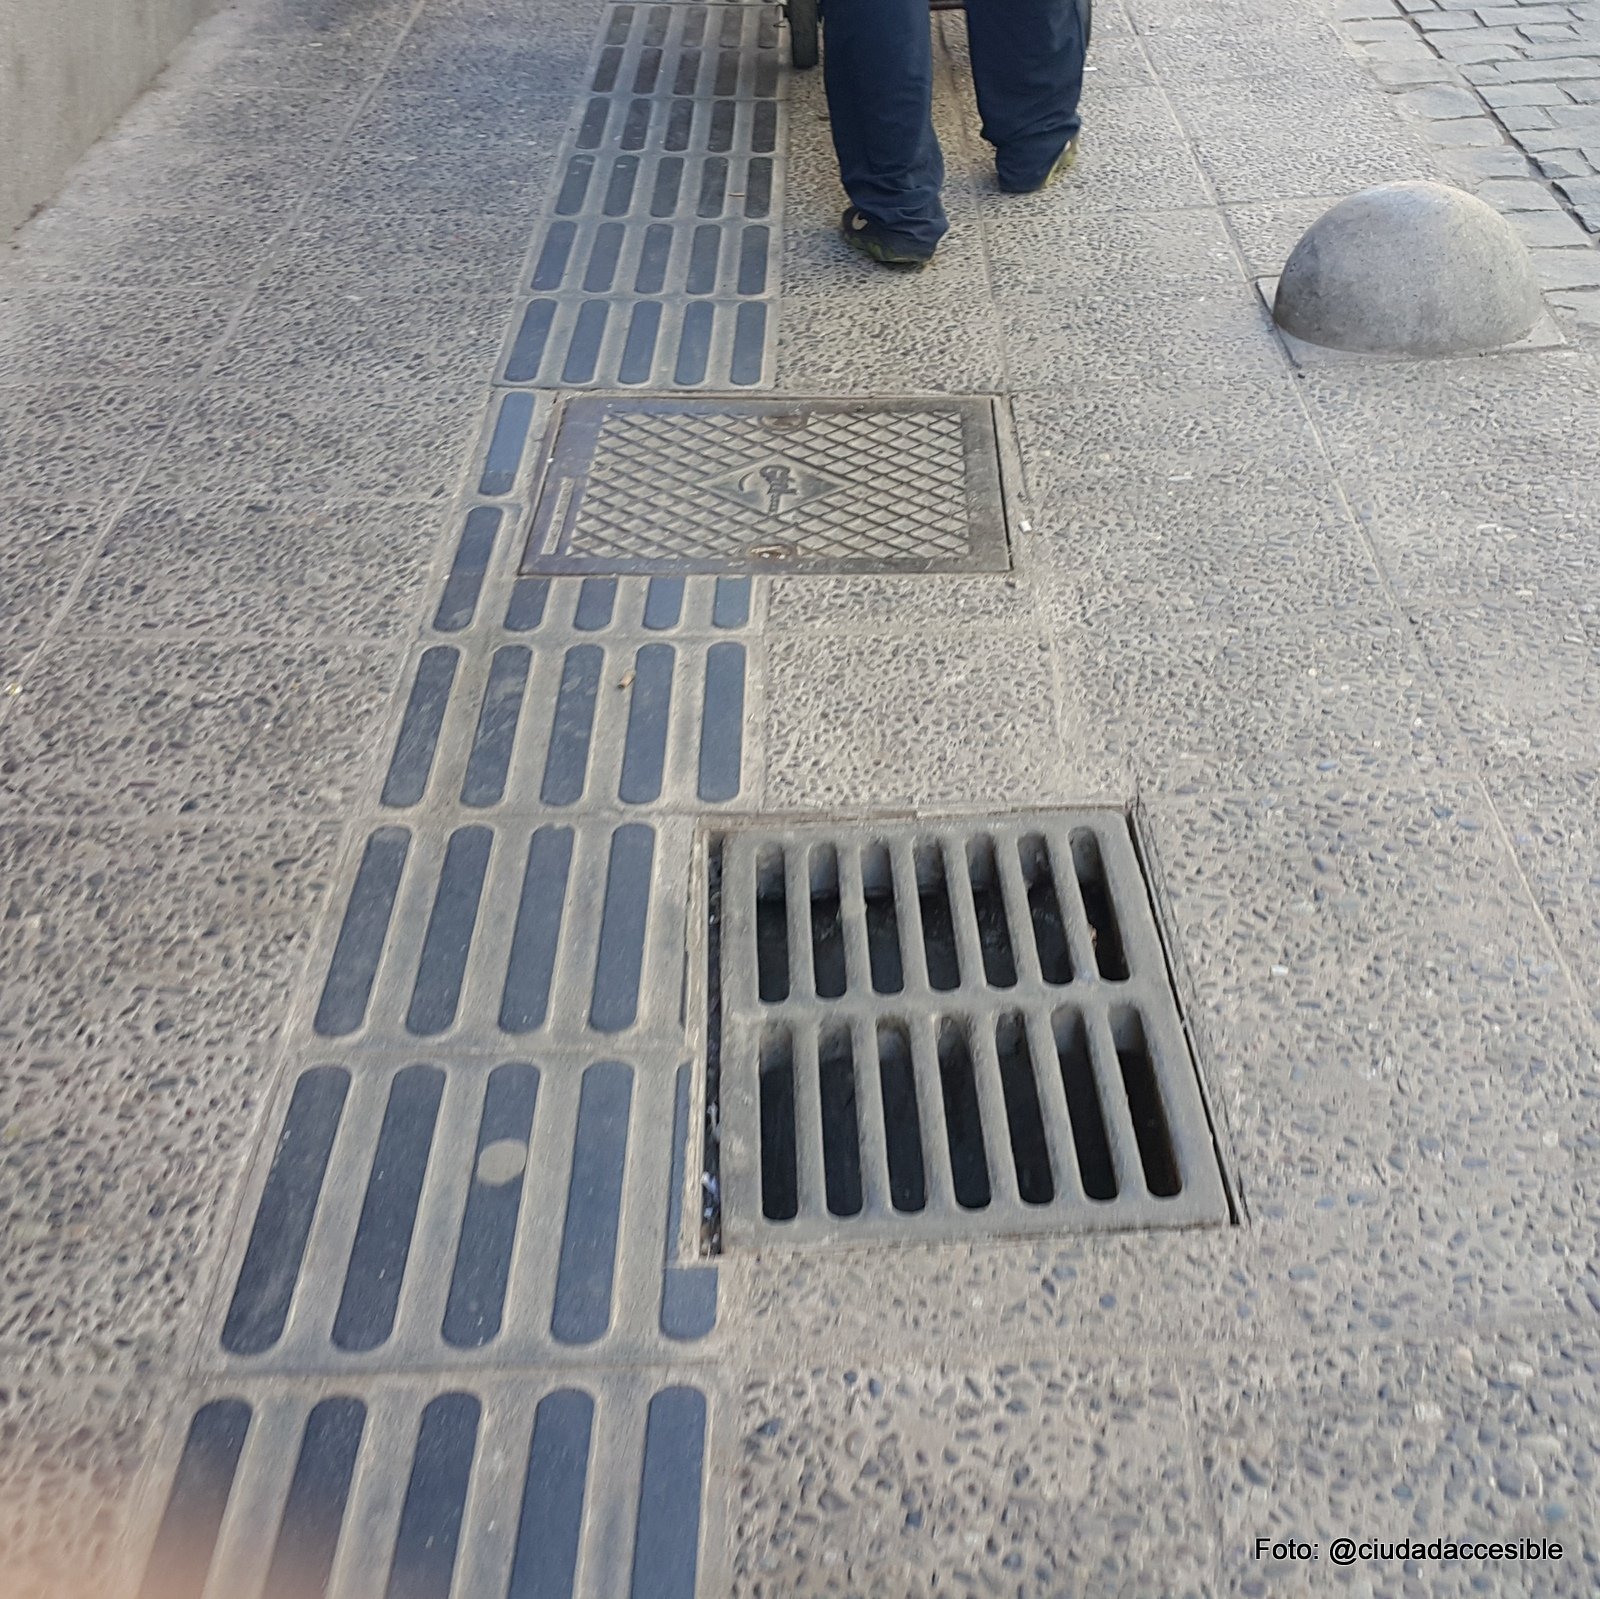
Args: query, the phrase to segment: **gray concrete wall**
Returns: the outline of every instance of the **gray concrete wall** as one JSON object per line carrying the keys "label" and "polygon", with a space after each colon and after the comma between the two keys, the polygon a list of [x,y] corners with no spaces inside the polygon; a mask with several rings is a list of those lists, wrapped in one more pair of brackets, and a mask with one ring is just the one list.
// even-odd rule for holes
{"label": "gray concrete wall", "polygon": [[194,23],[215,8],[219,0],[0,0],[0,238],[6,237],[58,188],[65,174],[88,147],[114,123],[140,91],[159,72]]}

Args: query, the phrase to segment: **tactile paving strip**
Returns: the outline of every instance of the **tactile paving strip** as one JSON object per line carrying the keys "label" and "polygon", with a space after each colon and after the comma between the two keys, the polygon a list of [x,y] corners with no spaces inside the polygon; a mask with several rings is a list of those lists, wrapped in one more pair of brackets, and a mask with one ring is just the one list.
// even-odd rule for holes
{"label": "tactile paving strip", "polygon": [[381,826],[368,836],[352,875],[311,1025],[315,1039],[389,1043],[411,1049],[422,1039],[503,1051],[509,1038],[591,1045],[596,1053],[627,1048],[636,1032],[681,1039],[691,822],[675,816],[618,824],[587,815],[495,826],[470,819],[448,829]]}
{"label": "tactile paving strip", "polygon": [[326,1372],[659,1361],[711,1334],[716,1319],[715,1269],[678,1258],[691,1068],[637,1068],[620,1061],[492,1064],[443,1057],[447,1065],[421,1058],[402,1067],[323,1065],[300,1074],[276,1124],[277,1135],[250,1189],[250,1226],[229,1255],[232,1292],[219,1312],[222,1369]]}
{"label": "tactile paving strip", "polygon": [[612,6],[596,57],[589,97],[568,145],[545,225],[534,247],[522,306],[500,371],[504,383],[545,387],[747,388],[770,384],[785,135],[778,7],[762,5],[641,5]]}
{"label": "tactile paving strip", "polygon": [[184,1416],[166,1446],[170,1490],[159,1516],[138,1599],[200,1599],[202,1593],[284,1599],[446,1599],[450,1596],[512,1595],[543,1599],[692,1599],[706,1541],[702,1499],[710,1408],[702,1383],[669,1370],[596,1375],[572,1373],[498,1381],[422,1379],[220,1389]]}
{"label": "tactile paving strip", "polygon": [[1004,570],[1009,564],[993,402],[980,398],[783,400],[602,397],[570,398],[558,411],[522,570],[526,572],[742,570],[800,572]]}
{"label": "tactile paving strip", "polygon": [[731,580],[710,591],[665,578],[618,593],[617,582],[600,580],[551,588],[547,580],[521,579],[512,589],[505,633],[465,644],[435,643],[421,650],[382,792],[383,806],[401,811],[427,802],[456,803],[475,811],[534,805],[563,808],[584,802],[627,809],[686,800],[713,807],[737,800],[743,789],[747,647],[737,633],[749,618],[749,585]]}
{"label": "tactile paving strip", "polygon": [[722,843],[719,1097],[724,1236],[732,1245],[951,1237],[1221,1223],[1230,1217],[1221,1172],[1145,884],[1125,818],[1118,813],[1078,812],[938,823],[826,825],[732,831]]}
{"label": "tactile paving strip", "polygon": [[[454,550],[396,696],[373,794],[353,822],[319,945],[288,1031],[289,1066],[248,1178],[181,1405],[149,1476],[127,1556],[144,1598],[435,1599],[490,1593],[572,1599],[694,1599],[721,1507],[701,1494],[718,1329],[717,1270],[682,1243],[698,1230],[687,1016],[694,827],[707,810],[750,802],[752,695],[759,702],[759,588],[745,577],[522,575],[515,570],[553,389],[581,380],[717,387],[769,383],[784,130],[775,6],[612,6],[549,211],[532,250],[509,360],[468,473]],[[529,360],[543,302],[549,335]]]}

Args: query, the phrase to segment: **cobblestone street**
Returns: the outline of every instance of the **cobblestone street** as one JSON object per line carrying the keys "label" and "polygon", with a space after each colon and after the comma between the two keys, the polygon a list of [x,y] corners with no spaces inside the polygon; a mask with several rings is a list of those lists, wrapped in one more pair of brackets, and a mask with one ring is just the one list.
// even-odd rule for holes
{"label": "cobblestone street", "polygon": [[[1243,1599],[1593,1596],[1600,1565],[1600,4],[1468,8],[1453,0],[1097,0],[1078,166],[1043,193],[1002,195],[973,105],[963,17],[933,18],[950,234],[925,273],[884,273],[848,250],[820,73],[794,71],[779,8],[745,0],[240,0],[213,15],[0,256],[0,1599]],[[1301,231],[1344,195],[1403,178],[1461,184],[1505,214],[1529,247],[1550,311],[1520,345],[1465,359],[1387,360],[1288,342],[1266,305]],[[1398,1540],[1516,1541],[1519,1557],[1394,1555]]]}

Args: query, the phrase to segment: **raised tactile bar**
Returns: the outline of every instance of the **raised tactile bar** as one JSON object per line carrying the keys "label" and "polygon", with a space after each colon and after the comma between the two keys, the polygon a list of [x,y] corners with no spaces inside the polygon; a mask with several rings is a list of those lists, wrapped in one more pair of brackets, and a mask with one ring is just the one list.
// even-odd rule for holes
{"label": "raised tactile bar", "polygon": [[732,1244],[933,1238],[1226,1222],[1230,1214],[1214,1143],[1133,840],[1121,813],[1077,811],[954,821],[739,829],[726,835],[721,854],[718,1062],[724,1235]]}
{"label": "raised tactile bar", "polygon": [[[314,1033],[324,1039],[480,1038],[491,1044],[504,1033],[581,1041],[651,1026],[677,1032],[686,908],[676,869],[691,823],[675,815],[619,825],[579,815],[568,825],[519,821],[459,827],[445,835],[382,827],[371,837],[346,897],[344,915],[315,1014]],[[671,849],[659,847],[663,829],[675,840]]]}
{"label": "raised tactile bar", "polygon": [[361,1371],[528,1362],[571,1363],[601,1344],[645,1360],[713,1334],[718,1288],[714,1266],[678,1254],[689,1100],[688,1068],[677,1057],[642,1069],[618,1060],[441,1064],[424,1058],[393,1070],[374,1065],[312,1067],[299,1078],[283,1115],[241,1248],[230,1254],[235,1283],[216,1347],[227,1370],[276,1372]]}
{"label": "raised tactile bar", "polygon": [[339,1383],[328,1393],[284,1384],[227,1391],[174,1419],[183,1445],[171,1473],[160,1529],[145,1562],[141,1599],[201,1599],[202,1594],[262,1593],[269,1599],[450,1599],[450,1595],[503,1595],[515,1599],[692,1599],[701,1562],[704,1476],[711,1408],[696,1383],[609,1371],[490,1378],[467,1385],[434,1375]]}
{"label": "raised tactile bar", "polygon": [[[545,226],[531,254],[526,299],[505,355],[501,374],[505,383],[546,387],[749,388],[770,382],[778,229],[783,196],[783,115],[777,7],[653,6],[612,6],[584,105],[551,196]],[[509,443],[485,462],[484,493],[509,493]]]}
{"label": "raised tactile bar", "polygon": [[[473,810],[576,807],[583,802],[611,807],[733,803],[744,789],[747,647],[741,640],[676,639],[662,614],[675,595],[669,587],[658,601],[654,579],[643,620],[660,638],[629,636],[611,624],[611,596],[598,596],[574,618],[595,642],[508,644],[465,664],[449,646],[429,646],[420,656],[382,795],[383,806],[400,812],[432,799],[453,798]],[[736,601],[729,599],[725,608],[742,616]]]}

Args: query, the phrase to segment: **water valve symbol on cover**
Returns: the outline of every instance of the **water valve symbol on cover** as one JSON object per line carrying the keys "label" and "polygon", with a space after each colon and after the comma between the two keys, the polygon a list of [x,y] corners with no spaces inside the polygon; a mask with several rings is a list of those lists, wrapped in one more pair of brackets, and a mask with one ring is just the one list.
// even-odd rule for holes
{"label": "water valve symbol on cover", "polygon": [[777,514],[783,511],[785,498],[798,496],[800,490],[787,465],[780,462],[764,466],[759,469],[759,476],[767,486],[767,511],[771,514]]}

